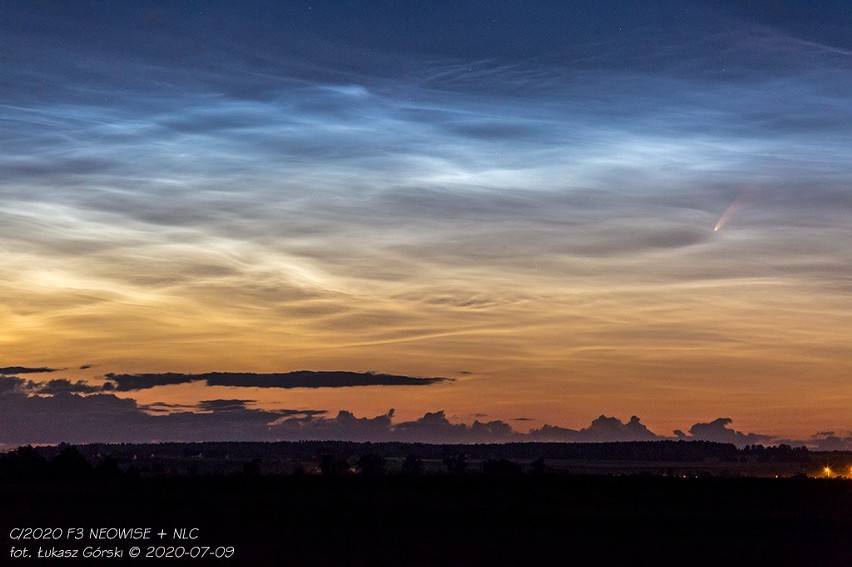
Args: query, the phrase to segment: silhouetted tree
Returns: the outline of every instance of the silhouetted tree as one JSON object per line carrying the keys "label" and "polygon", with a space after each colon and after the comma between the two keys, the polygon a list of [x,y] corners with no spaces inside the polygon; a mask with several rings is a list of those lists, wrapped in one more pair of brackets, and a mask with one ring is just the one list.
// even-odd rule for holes
{"label": "silhouetted tree", "polygon": [[21,481],[37,481],[45,478],[48,474],[48,464],[45,458],[34,449],[31,445],[23,446],[0,457],[0,476],[10,480]]}
{"label": "silhouetted tree", "polygon": [[262,459],[256,458],[243,464],[243,473],[247,476],[255,477],[260,475],[261,471],[260,465]]}
{"label": "silhouetted tree", "polygon": [[462,453],[458,453],[458,454],[447,457],[444,460],[448,472],[461,474],[467,471],[467,459],[466,455]]}
{"label": "silhouetted tree", "polygon": [[532,474],[540,475],[545,472],[545,462],[543,457],[541,457],[530,463],[530,470]]}
{"label": "silhouetted tree", "polygon": [[424,463],[420,458],[413,454],[409,454],[403,463],[402,468],[402,472],[406,474],[418,475],[424,473]]}
{"label": "silhouetted tree", "polygon": [[124,477],[124,473],[115,458],[110,456],[101,460],[94,468],[95,477],[101,480],[108,481],[112,481],[120,479]]}
{"label": "silhouetted tree", "polygon": [[507,459],[488,459],[482,462],[483,472],[487,474],[509,475],[521,473],[521,469],[519,465]]}
{"label": "silhouetted tree", "polygon": [[358,460],[357,464],[361,474],[365,476],[379,476],[385,473],[385,459],[379,455],[372,453],[361,455]]}
{"label": "silhouetted tree", "polygon": [[341,475],[349,471],[350,466],[347,460],[339,459],[333,455],[327,454],[321,457],[320,464],[320,468],[322,476],[336,476]]}
{"label": "silhouetted tree", "polygon": [[62,444],[60,451],[56,457],[51,461],[51,469],[58,479],[65,480],[79,481],[89,478],[92,473],[92,468],[89,462],[80,452],[76,447],[72,445]]}

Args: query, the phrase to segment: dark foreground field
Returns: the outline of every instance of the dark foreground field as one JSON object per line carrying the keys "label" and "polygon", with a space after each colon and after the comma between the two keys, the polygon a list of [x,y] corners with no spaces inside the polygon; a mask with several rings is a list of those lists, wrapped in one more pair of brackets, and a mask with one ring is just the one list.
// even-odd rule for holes
{"label": "dark foreground field", "polygon": [[[104,484],[6,484],[0,488],[0,514],[5,544],[0,564],[98,564],[374,566],[385,565],[669,565],[852,566],[852,480],[728,478],[598,477],[559,475],[491,476],[468,474],[447,475],[364,477],[199,477],[155,478]],[[13,546],[36,555],[38,548],[80,549],[90,546],[122,551],[123,557],[102,561],[67,558],[44,560],[8,557]],[[167,532],[163,539],[90,541],[89,529],[102,527],[149,527]],[[62,540],[12,540],[14,527],[51,527]],[[184,555],[179,559],[128,558],[128,550],[135,544],[143,554]],[[174,528],[184,528],[197,539],[174,539]],[[85,538],[76,542],[75,538],[78,526],[85,529]],[[189,553],[208,555],[190,560]]]}

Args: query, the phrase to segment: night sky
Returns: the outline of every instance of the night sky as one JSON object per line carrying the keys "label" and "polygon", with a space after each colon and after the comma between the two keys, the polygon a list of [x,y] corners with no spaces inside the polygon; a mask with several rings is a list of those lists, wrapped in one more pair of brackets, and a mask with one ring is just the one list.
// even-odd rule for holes
{"label": "night sky", "polygon": [[44,2],[0,3],[0,444],[59,441],[330,438],[435,440],[707,438],[741,443],[791,441],[825,448],[852,445],[852,6],[845,2],[328,2]]}

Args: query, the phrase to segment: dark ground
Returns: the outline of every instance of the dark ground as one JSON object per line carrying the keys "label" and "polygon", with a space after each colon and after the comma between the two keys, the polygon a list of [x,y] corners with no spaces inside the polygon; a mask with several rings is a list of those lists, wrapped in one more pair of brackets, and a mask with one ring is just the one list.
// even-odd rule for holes
{"label": "dark ground", "polygon": [[[116,564],[325,566],[585,565],[852,566],[852,481],[839,479],[680,478],[632,476],[517,475],[495,476],[468,473],[463,475],[302,477],[278,476],[191,477],[128,479],[111,482],[3,484],[0,488],[0,520],[4,541],[0,564]],[[11,541],[12,527],[106,527],[199,528],[197,540],[113,541]],[[93,544],[123,550],[125,558],[106,561],[63,559],[9,559],[10,547],[82,548]],[[132,559],[126,556],[132,546],[166,546],[235,548],[232,558]]]}

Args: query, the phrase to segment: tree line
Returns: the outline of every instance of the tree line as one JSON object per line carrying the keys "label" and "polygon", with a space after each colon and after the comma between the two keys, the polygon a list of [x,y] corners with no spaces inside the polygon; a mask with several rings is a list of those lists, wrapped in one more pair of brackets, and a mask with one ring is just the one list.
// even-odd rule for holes
{"label": "tree line", "polygon": [[[549,470],[547,461],[624,461],[640,463],[811,463],[811,454],[805,447],[749,445],[739,450],[731,444],[696,441],[619,442],[613,443],[514,443],[494,445],[432,445],[416,443],[382,443],[320,442],[305,441],[282,443],[186,443],[95,445],[74,446],[66,444],[50,447],[23,446],[0,456],[0,480],[15,482],[69,480],[138,478],[140,473],[194,475],[224,473],[248,476],[258,476],[269,471],[264,464],[289,459],[289,471],[295,475],[315,473],[325,476],[359,475],[373,477],[388,474],[418,475],[428,471],[457,474],[473,472],[495,475],[540,474]],[[203,462],[210,463],[206,469],[198,466]],[[164,462],[173,463],[171,468],[163,467]]]}

